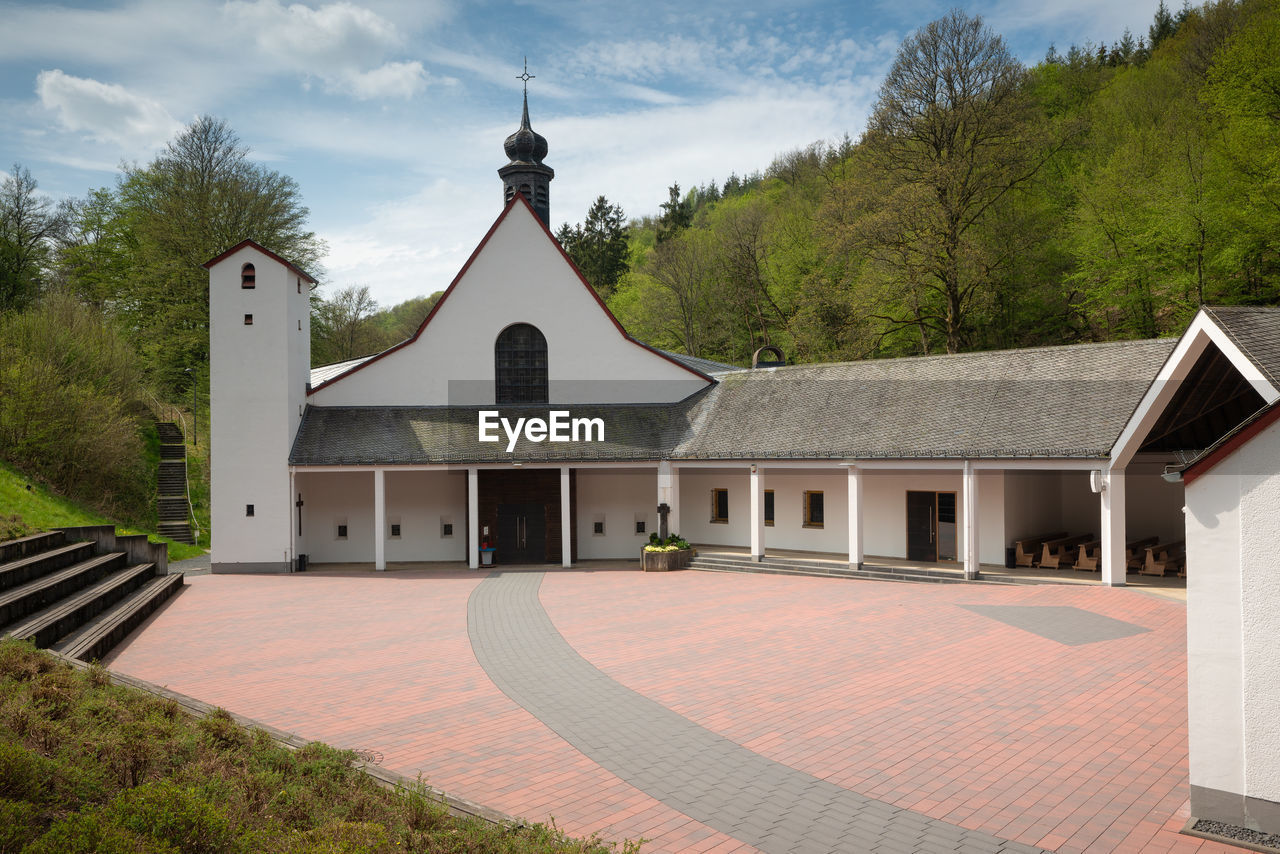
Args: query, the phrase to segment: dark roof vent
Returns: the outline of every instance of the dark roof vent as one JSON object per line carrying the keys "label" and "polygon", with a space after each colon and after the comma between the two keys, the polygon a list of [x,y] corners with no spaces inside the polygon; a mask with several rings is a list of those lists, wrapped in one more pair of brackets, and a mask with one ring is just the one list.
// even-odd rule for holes
{"label": "dark roof vent", "polygon": [[[783,353],[780,348],[772,345],[767,345],[758,349],[753,353],[752,360],[752,368],[765,368],[786,366],[786,361]],[[762,359],[762,354],[771,354],[777,358],[766,358]]]}

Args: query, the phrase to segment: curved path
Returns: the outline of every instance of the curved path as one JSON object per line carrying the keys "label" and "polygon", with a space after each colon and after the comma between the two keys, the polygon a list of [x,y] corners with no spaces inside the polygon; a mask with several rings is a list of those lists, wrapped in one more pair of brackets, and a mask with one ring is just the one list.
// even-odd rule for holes
{"label": "curved path", "polygon": [[937,820],[859,794],[765,757],[703,727],[610,678],[578,654],[556,630],[538,598],[544,572],[493,572],[473,590],[468,602],[468,631],[476,658],[494,683],[507,695],[594,762],[659,801],[715,829],[766,852],[906,852],[913,851],[1032,852],[1040,850]]}

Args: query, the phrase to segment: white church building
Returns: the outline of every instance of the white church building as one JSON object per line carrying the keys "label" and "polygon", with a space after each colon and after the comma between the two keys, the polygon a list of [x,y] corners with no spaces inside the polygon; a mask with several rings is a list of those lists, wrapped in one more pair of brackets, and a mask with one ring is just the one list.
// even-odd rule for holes
{"label": "white church building", "polygon": [[[1173,340],[1134,341],[850,363],[742,368],[654,349],[627,335],[548,230],[550,168],[543,164],[547,142],[529,127],[527,100],[520,129],[505,141],[504,209],[413,337],[377,355],[312,370],[309,357],[309,275],[249,240],[206,263],[210,275],[213,565],[215,572],[289,572],[304,554],[310,564],[463,561],[476,568],[486,547],[500,564],[636,558],[666,511],[668,528],[694,543],[742,548],[758,559],[771,549],[845,555],[855,567],[879,558],[956,564],[975,578],[982,564],[1002,565],[1014,540],[1053,530],[1100,539],[1102,581],[1124,584],[1126,538],[1182,539],[1183,487],[1160,476],[1187,448],[1208,445],[1185,424],[1151,424],[1135,432],[1129,418],[1174,348]],[[1231,399],[1242,421],[1256,402]]]}
{"label": "white church building", "polygon": [[314,369],[310,366],[309,297],[312,278],[285,259],[248,240],[206,263],[210,276],[213,572],[285,573],[309,564],[360,563],[381,570],[400,562],[464,562],[469,566],[632,560],[662,523],[695,544],[738,548],[758,560],[777,550],[845,557],[852,567],[887,559],[954,564],[975,579],[982,565],[1003,565],[1015,541],[1054,530],[1097,538],[1103,584],[1125,584],[1127,543],[1154,537],[1187,543],[1192,810],[1195,815],[1280,832],[1280,579],[1275,560],[1280,511],[1280,308],[1204,308],[1181,338],[817,365],[737,367],[654,349],[627,334],[549,232],[547,142],[529,127],[527,100],[520,128],[505,141],[504,209],[413,337],[377,355]]}

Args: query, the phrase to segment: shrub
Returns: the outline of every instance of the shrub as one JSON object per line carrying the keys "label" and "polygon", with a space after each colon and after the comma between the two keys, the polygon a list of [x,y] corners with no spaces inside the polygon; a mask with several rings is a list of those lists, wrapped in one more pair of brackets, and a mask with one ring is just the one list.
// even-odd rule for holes
{"label": "shrub", "polygon": [[154,485],[154,475],[145,464],[139,418],[146,413],[138,394],[143,378],[139,360],[132,349],[101,315],[66,295],[49,294],[25,313],[0,316],[0,457],[47,481],[62,493],[134,519],[145,519]]}
{"label": "shrub", "polygon": [[96,811],[75,813],[53,824],[44,834],[21,850],[25,854],[177,854],[177,850],[171,846],[144,837],[105,819]]}
{"label": "shrub", "polygon": [[36,804],[0,798],[0,854],[17,854],[27,842],[40,836],[44,828],[40,809]]}
{"label": "shrub", "polygon": [[133,833],[173,847],[183,854],[217,854],[228,849],[232,844],[233,836],[228,816],[218,807],[204,799],[193,789],[182,787],[168,779],[141,785],[123,792],[104,810],[103,817]]}

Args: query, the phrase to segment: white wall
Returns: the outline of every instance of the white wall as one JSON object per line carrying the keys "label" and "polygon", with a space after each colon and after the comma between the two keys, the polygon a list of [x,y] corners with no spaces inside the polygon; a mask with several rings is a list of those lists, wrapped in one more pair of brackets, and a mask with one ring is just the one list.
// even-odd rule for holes
{"label": "white wall", "polygon": [[1005,524],[1006,546],[1017,539],[1063,529],[1061,473],[1057,472],[1024,470],[1004,473],[1005,501]]}
{"label": "white wall", "polygon": [[[465,471],[387,471],[385,478],[386,500],[386,561],[393,562],[458,561],[465,560],[466,538]],[[301,472],[295,480],[304,500],[302,551],[312,563],[374,562],[373,473],[369,472]],[[442,535],[442,517],[452,520],[453,532],[449,538]],[[348,525],[347,539],[337,538],[337,524]],[[390,537],[391,524],[401,524],[401,537]]]}
{"label": "white wall", "polygon": [[1272,833],[1280,832],[1280,655],[1280,576],[1274,555],[1280,536],[1280,424],[1273,424],[1186,487],[1187,522],[1189,735],[1192,806],[1197,815],[1230,820],[1231,815],[1214,815],[1214,810],[1233,808],[1224,795],[1240,796],[1236,803],[1245,823]]}
{"label": "white wall", "polygon": [[352,375],[316,392],[310,401],[317,405],[458,405],[493,404],[494,346],[499,332],[515,322],[535,325],[548,340],[550,399],[556,403],[667,402],[681,400],[708,384],[687,370],[624,337],[573,270],[531,211],[517,202],[475,258],[417,341],[362,368]]}
{"label": "white wall", "polygon": [[[765,548],[788,549],[848,554],[847,510],[848,478],[846,469],[771,469],[763,465],[764,488],[774,490],[775,525],[764,529]],[[690,542],[745,547],[750,544],[749,475],[746,464],[740,469],[680,469],[682,533]],[[962,474],[957,471],[932,471],[914,472],[867,470],[863,472],[864,551],[867,555],[900,558],[906,557],[906,491],[953,491],[957,493],[957,552],[963,554],[963,525]],[[1004,564],[1004,481],[1000,471],[979,472],[980,562]],[[809,489],[824,492],[825,525],[821,530],[803,527],[803,493]],[[729,522],[711,523],[711,489],[724,488],[729,490]]]}
{"label": "white wall", "polygon": [[[659,531],[659,520],[657,512],[657,467],[646,469],[576,469],[576,497],[578,558],[583,560],[611,558],[638,560],[651,532]],[[637,515],[645,521],[645,534],[635,534]],[[594,534],[594,522],[604,521],[604,535]]]}
{"label": "white wall", "polygon": [[[289,489],[288,454],[298,425],[309,369],[308,287],[304,282],[298,294],[298,278],[288,267],[251,247],[246,247],[210,268],[211,498],[214,567],[256,570],[286,570],[291,559],[293,499]],[[241,288],[241,268],[247,262],[255,265],[256,285],[252,290]],[[253,325],[244,325],[244,315],[253,314]],[[245,515],[248,504],[254,505],[254,517]]]}

